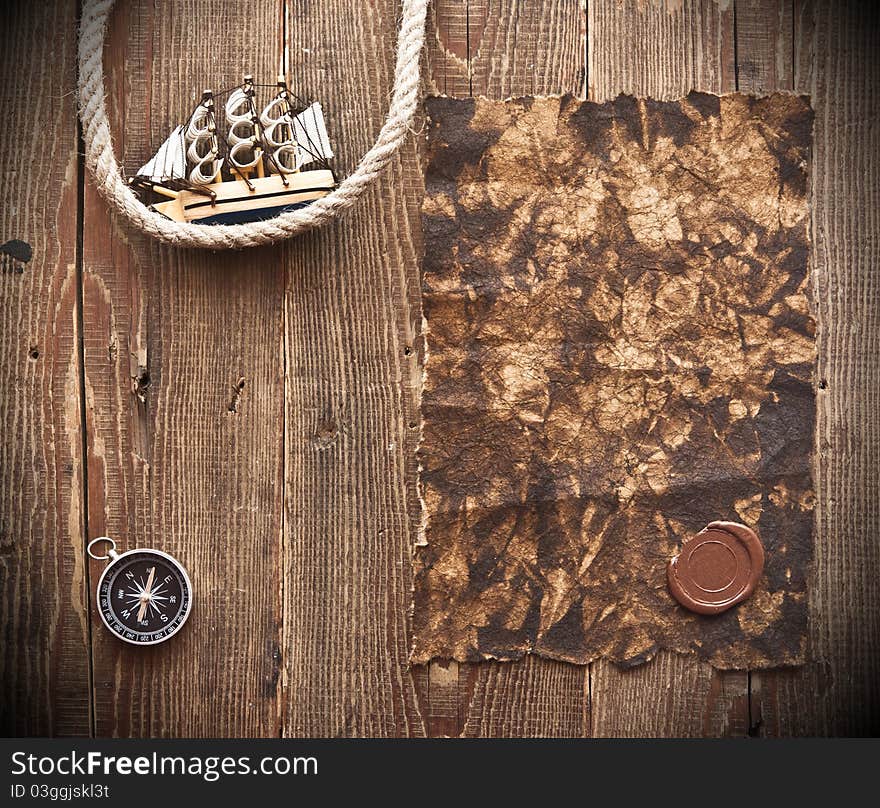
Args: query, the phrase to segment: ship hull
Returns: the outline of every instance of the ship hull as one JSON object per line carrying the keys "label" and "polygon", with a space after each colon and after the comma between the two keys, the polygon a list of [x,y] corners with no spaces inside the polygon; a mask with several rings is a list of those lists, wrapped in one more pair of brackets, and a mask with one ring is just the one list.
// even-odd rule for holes
{"label": "ship hull", "polygon": [[270,219],[282,213],[301,208],[330,193],[335,187],[335,179],[332,171],[321,169],[286,174],[287,186],[279,174],[250,180],[250,186],[242,180],[227,181],[203,186],[205,190],[213,191],[216,196],[213,200],[203,194],[180,190],[176,198],[152,205],[152,209],[175,221],[208,225],[221,224],[241,224]]}

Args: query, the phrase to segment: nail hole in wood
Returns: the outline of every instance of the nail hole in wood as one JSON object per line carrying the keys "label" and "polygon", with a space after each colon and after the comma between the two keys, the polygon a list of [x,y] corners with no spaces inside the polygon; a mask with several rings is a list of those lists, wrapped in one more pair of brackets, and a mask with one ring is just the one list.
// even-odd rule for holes
{"label": "nail hole in wood", "polygon": [[229,413],[237,413],[237,410],[240,398],[246,382],[244,377],[240,377],[237,383],[233,387],[233,394],[227,409]]}

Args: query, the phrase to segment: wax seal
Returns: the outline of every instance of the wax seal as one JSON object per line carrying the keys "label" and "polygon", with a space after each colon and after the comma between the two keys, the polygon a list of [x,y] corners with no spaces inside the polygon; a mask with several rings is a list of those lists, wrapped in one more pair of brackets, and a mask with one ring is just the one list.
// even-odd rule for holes
{"label": "wax seal", "polygon": [[739,523],[715,521],[683,544],[680,554],[670,561],[667,568],[668,585],[671,593],[680,604],[691,611],[708,615],[723,612],[751,595],[763,571],[764,553],[762,544],[754,531]]}

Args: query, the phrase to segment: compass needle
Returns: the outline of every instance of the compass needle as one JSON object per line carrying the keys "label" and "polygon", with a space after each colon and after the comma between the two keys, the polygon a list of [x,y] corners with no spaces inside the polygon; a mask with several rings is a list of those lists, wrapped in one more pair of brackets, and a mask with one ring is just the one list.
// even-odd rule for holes
{"label": "compass needle", "polygon": [[149,569],[149,574],[141,599],[141,604],[137,619],[140,623],[144,618],[147,608],[151,601],[151,592],[155,574],[155,565]]}
{"label": "compass needle", "polygon": [[[97,593],[100,616],[104,624],[112,633],[123,641],[137,645],[152,645],[164,642],[177,633],[189,616],[192,603],[192,586],[185,570],[176,559],[158,550],[140,549],[117,553],[113,539],[101,537],[91,541],[87,548],[90,558],[110,561],[99,580]],[[92,549],[97,542],[108,542],[111,548],[106,555],[99,555]]]}

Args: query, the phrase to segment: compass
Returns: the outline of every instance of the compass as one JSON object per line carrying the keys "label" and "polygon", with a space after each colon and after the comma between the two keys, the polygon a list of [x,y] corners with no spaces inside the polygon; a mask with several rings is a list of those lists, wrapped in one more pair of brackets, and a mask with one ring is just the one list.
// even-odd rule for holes
{"label": "compass", "polygon": [[[135,549],[117,554],[115,541],[107,537],[93,539],[87,546],[88,555],[97,560],[111,560],[98,581],[97,600],[99,613],[105,626],[122,640],[137,645],[154,645],[168,640],[178,632],[188,618],[192,603],[192,584],[183,566],[172,556],[154,549]],[[96,555],[91,548],[100,541],[111,544],[106,555]]]}

